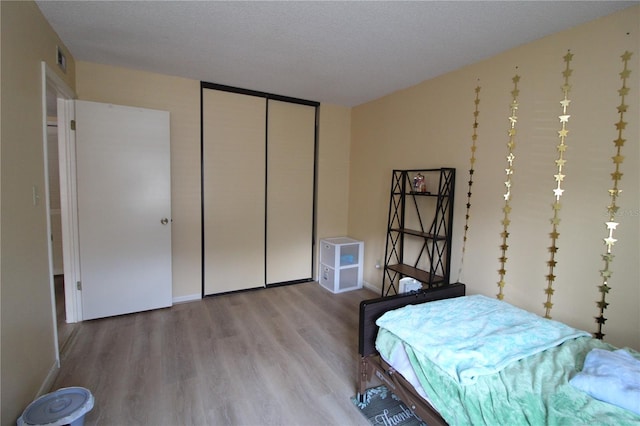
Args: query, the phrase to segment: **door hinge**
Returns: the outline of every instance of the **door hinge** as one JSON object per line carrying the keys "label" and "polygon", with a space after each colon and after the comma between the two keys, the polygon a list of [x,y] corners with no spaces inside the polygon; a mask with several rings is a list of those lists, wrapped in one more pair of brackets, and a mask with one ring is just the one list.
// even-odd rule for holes
{"label": "door hinge", "polygon": [[77,281],[76,288],[77,286],[77,290],[82,290],[82,286],[81,281]]}
{"label": "door hinge", "polygon": [[70,126],[71,130],[76,130],[76,122],[75,120],[71,120],[70,122]]}

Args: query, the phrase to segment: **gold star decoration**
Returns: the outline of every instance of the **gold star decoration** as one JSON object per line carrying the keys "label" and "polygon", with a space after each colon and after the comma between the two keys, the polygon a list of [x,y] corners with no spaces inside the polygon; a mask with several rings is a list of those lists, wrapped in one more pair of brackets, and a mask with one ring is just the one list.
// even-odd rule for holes
{"label": "gold star decoration", "polygon": [[606,249],[609,251],[611,251],[612,247],[617,241],[618,240],[612,237],[608,237],[603,239],[605,244],[608,248]]}
{"label": "gold star decoration", "polygon": [[479,126],[478,118],[480,113],[479,109],[480,99],[479,95],[481,90],[481,86],[476,86],[474,90],[475,94],[473,116],[474,118],[472,127],[473,131],[471,138],[472,143],[471,146],[471,156],[469,162],[470,164],[469,175],[467,197],[465,221],[462,250],[462,254],[460,263],[459,276],[462,274],[462,266],[464,263],[464,256],[466,252],[466,245],[468,237],[468,232],[470,228],[470,218],[471,200],[472,194],[471,190],[473,183],[474,167],[476,160],[475,156],[477,149],[476,143],[478,138],[477,130]]}
{"label": "gold star decoration", "polygon": [[611,288],[605,284],[602,285],[598,287],[601,292],[604,293],[608,293]]}
{"label": "gold star decoration", "polygon": [[557,188],[553,190],[554,194],[557,200],[558,199],[563,195],[561,194],[565,191],[563,190],[565,189]]}
{"label": "gold star decoration", "polygon": [[563,172],[566,162],[564,155],[567,150],[566,139],[569,133],[567,126],[572,116],[567,112],[571,103],[569,96],[571,89],[570,81],[569,81],[574,71],[569,67],[573,58],[573,54],[569,50],[563,58],[566,64],[562,74],[564,81],[561,87],[563,96],[559,103],[562,108],[562,112],[558,117],[561,129],[557,131],[560,142],[556,147],[558,154],[555,164],[557,168],[557,173],[553,175],[557,185],[553,190],[555,201],[552,205],[553,216],[550,220],[552,227],[552,232],[549,234],[551,238],[552,244],[548,249],[551,257],[547,264],[550,272],[546,275],[547,285],[545,292],[547,296],[547,300],[544,304],[545,310],[545,317],[550,319],[550,311],[553,305],[551,298],[554,292],[553,284],[556,278],[554,271],[557,264],[555,260],[555,255],[558,250],[556,243],[560,235],[556,228],[560,223],[560,211],[562,206],[560,200],[565,190],[562,185],[566,176]]}
{"label": "gold star decoration", "polygon": [[614,205],[611,205],[607,206],[607,211],[608,211],[610,215],[615,215],[617,212],[619,208],[618,206]]}
{"label": "gold star decoration", "polygon": [[606,262],[612,262],[614,257],[614,255],[610,253],[606,253],[606,254],[601,255],[602,259]]}
{"label": "gold star decoration", "polygon": [[512,177],[514,173],[513,163],[515,159],[514,150],[516,145],[515,141],[515,137],[517,133],[516,126],[518,122],[518,118],[516,114],[519,107],[518,99],[519,93],[518,84],[522,78],[517,74],[512,78],[513,86],[513,90],[511,91],[512,99],[510,103],[509,127],[507,133],[509,137],[507,144],[507,154],[506,158],[508,166],[504,169],[506,176],[506,181],[504,181],[505,191],[503,195],[504,201],[504,205],[503,209],[504,215],[501,221],[503,229],[500,235],[502,239],[502,243],[500,246],[501,255],[499,259],[501,266],[499,270],[500,278],[498,282],[499,292],[496,297],[501,301],[504,296],[503,290],[505,285],[506,265],[508,257],[506,255],[508,248],[507,240],[509,235],[508,228],[511,222],[509,216],[511,212],[511,207],[509,203],[511,199],[512,187]]}
{"label": "gold star decoration", "polygon": [[615,123],[616,129],[619,130],[624,130],[626,128],[627,122],[620,120],[619,122]]}

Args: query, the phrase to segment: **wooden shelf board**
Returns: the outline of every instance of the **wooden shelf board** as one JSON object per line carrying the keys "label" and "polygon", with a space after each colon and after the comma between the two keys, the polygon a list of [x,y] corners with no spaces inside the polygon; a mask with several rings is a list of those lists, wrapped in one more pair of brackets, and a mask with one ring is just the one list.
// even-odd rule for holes
{"label": "wooden shelf board", "polygon": [[399,273],[405,276],[411,277],[423,283],[427,284],[431,283],[431,285],[438,284],[444,282],[444,278],[436,275],[432,275],[428,272],[408,265],[402,264],[395,264],[393,265],[388,265],[387,268],[391,270]]}

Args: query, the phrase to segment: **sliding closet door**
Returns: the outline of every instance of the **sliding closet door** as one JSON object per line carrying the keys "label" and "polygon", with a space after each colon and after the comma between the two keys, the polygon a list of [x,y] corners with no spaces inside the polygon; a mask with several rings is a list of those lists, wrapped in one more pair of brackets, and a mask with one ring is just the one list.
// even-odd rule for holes
{"label": "sliding closet door", "polygon": [[268,105],[267,160],[267,211],[266,284],[308,280],[312,278],[313,228],[314,210],[315,117],[315,107],[294,103],[269,100]]}
{"label": "sliding closet door", "polygon": [[202,90],[203,159],[203,272],[204,276],[203,293],[207,295],[264,286],[265,266],[265,167],[266,161],[265,154],[266,102],[264,98],[216,90]]}

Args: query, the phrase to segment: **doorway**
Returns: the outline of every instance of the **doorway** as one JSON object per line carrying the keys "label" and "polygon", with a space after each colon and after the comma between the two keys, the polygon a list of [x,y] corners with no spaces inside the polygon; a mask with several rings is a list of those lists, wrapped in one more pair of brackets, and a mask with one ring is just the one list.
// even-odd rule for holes
{"label": "doorway", "polygon": [[59,365],[61,350],[70,342],[74,332],[76,319],[75,315],[69,315],[73,310],[69,303],[69,295],[74,292],[66,286],[64,282],[73,282],[75,276],[67,277],[68,264],[64,253],[67,248],[64,243],[64,219],[69,209],[65,207],[66,202],[65,191],[66,180],[61,178],[66,174],[67,162],[64,153],[65,146],[59,142],[66,131],[60,132],[58,127],[61,117],[66,117],[64,108],[61,112],[59,106],[71,101],[75,95],[59,76],[43,62],[42,66],[43,108],[43,138],[45,189],[49,253],[50,290],[52,305],[52,315],[54,327],[54,340],[56,348],[57,360]]}
{"label": "doorway", "polygon": [[56,318],[56,323],[58,331],[58,345],[62,353],[74,331],[76,324],[67,322],[66,313],[64,267],[61,210],[60,185],[60,173],[58,149],[57,108],[57,95],[49,89],[47,95],[47,156],[48,200],[50,224],[50,236],[52,271],[54,286],[54,295]]}

